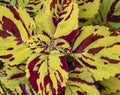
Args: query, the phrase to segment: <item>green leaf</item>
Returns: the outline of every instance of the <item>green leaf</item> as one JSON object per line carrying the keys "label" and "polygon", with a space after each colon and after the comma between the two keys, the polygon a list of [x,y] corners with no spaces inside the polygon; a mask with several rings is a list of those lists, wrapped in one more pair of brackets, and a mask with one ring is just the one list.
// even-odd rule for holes
{"label": "green leaf", "polygon": [[25,66],[24,64],[14,65],[6,64],[8,65],[4,65],[0,70],[0,81],[3,86],[2,87],[2,88],[7,95],[17,95],[15,94],[20,95],[33,95],[34,92],[34,95],[37,95],[35,91],[32,89],[26,76],[25,70]]}
{"label": "green leaf", "polygon": [[118,30],[120,29],[120,9],[119,11],[120,7],[120,3],[119,0],[103,0],[100,7],[100,13],[102,17],[102,19],[105,25],[106,24],[107,24],[111,27]]}
{"label": "green leaf", "polygon": [[8,5],[17,6],[15,5],[22,7],[23,7],[30,1],[28,0],[0,0],[0,5]]}
{"label": "green leaf", "polygon": [[118,92],[119,90],[120,92],[120,84],[119,86],[120,82],[120,78],[119,80],[120,76],[119,74],[114,77],[108,78],[110,79],[104,79],[104,80],[99,82],[100,86],[99,88],[101,92],[101,95],[107,95]]}
{"label": "green leaf", "polygon": [[79,7],[79,18],[91,18],[95,16],[95,14],[99,13],[98,12],[99,7],[100,3],[100,0],[76,0],[77,3]]}
{"label": "green leaf", "polygon": [[26,84],[19,84],[19,86],[16,86],[15,90],[9,95],[40,95],[36,93],[30,86],[25,83]]}
{"label": "green leaf", "polygon": [[75,64],[85,67],[87,67],[91,73],[92,73],[94,78],[97,80],[102,80],[103,78],[107,79],[111,76],[113,76],[117,73],[119,72],[120,68],[120,57],[119,59],[120,51],[120,33],[109,29],[109,28],[102,26],[85,26],[87,27],[83,27],[79,32],[78,36],[76,38],[74,43],[73,44],[73,55],[75,58]]}
{"label": "green leaf", "polygon": [[[49,36],[56,38],[63,37],[66,41],[66,38],[68,42],[67,36],[68,37],[70,41],[71,40],[70,36],[72,35],[73,37],[76,33],[76,31],[75,31],[78,27],[78,7],[76,3],[75,4],[74,0],[68,1],[70,0],[47,0],[44,4],[43,8],[39,11],[39,13],[36,17],[35,19],[37,27],[37,30],[38,34],[42,34],[40,33],[45,32],[49,34]],[[73,33],[74,35],[70,34]]]}
{"label": "green leaf", "polygon": [[6,88],[11,89],[9,90],[14,91],[16,86],[17,86],[21,83],[25,83],[28,84],[27,79],[25,76],[25,72],[24,69],[25,71],[25,66],[23,65],[13,65],[15,66],[11,65],[13,66],[9,65],[7,65],[3,66],[0,70],[1,73],[0,78],[1,83],[3,83],[4,84]]}
{"label": "green leaf", "polygon": [[67,87],[66,85],[64,95],[100,95],[99,91],[98,91],[96,86],[95,85],[94,81],[92,77],[92,74],[86,69],[88,68],[81,68],[77,67],[74,69],[69,71],[69,78],[67,83]]}
{"label": "green leaf", "polygon": [[[9,6],[6,7],[0,6],[0,37],[5,38],[9,36],[13,36],[17,38],[15,40],[19,41],[17,42],[19,43],[23,43],[21,42],[25,41],[35,34],[35,24],[32,18],[30,18],[30,17],[26,12],[25,10],[19,7],[15,7]],[[4,9],[4,13],[3,11]]]}
{"label": "green leaf", "polygon": [[50,55],[46,55],[42,54],[42,55],[35,53],[37,54],[32,54],[28,60],[28,64],[26,68],[27,68],[26,71],[27,75],[26,75],[28,78],[30,83],[35,90],[41,95],[43,94],[44,95],[48,94],[49,95],[55,95],[59,94],[62,90],[65,85],[66,87],[66,83],[68,78],[67,65],[65,55],[56,50],[52,50],[49,54]]}
{"label": "green leaf", "polygon": [[[41,10],[44,5],[44,2],[47,0],[29,0],[25,7],[26,10],[30,15],[32,17],[36,16],[38,14],[39,10]],[[21,6],[21,5],[20,4],[20,6]]]}
{"label": "green leaf", "polygon": [[3,6],[7,5],[8,6],[18,6],[23,8],[28,12],[31,17],[34,17],[42,7],[44,3],[45,0],[0,0],[0,5]]}
{"label": "green leaf", "polygon": [[[10,7],[6,7],[0,6],[0,23],[1,21],[0,28],[0,44],[1,42],[0,47],[0,59],[4,62],[6,62],[10,64],[10,63],[13,64],[18,64],[26,60],[27,57],[32,53],[27,47],[25,44],[25,43],[29,38],[35,34],[35,25],[33,19],[29,17],[29,16],[22,8],[9,6]],[[4,13],[3,11],[4,9]]]}
{"label": "green leaf", "polygon": [[31,55],[32,51],[24,44],[17,44],[17,41],[15,41],[15,37],[11,37],[12,36],[5,38],[6,39],[0,38],[0,44],[1,42],[0,47],[0,61],[1,59],[4,63],[5,61],[5,64],[9,64],[13,65],[22,63],[22,62],[26,61],[27,58]]}

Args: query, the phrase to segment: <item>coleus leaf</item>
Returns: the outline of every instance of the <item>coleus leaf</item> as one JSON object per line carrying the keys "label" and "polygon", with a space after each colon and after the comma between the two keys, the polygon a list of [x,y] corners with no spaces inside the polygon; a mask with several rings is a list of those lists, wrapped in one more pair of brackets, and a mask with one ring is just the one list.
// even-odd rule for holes
{"label": "coleus leaf", "polygon": [[41,9],[43,5],[45,0],[0,0],[0,5],[5,6],[5,5],[9,6],[7,5],[14,6],[18,6],[23,8],[28,12],[31,17],[33,17],[37,14],[40,9],[40,7]]}
{"label": "coleus leaf", "polygon": [[42,54],[42,55],[36,53],[31,55],[29,59],[28,60],[28,64],[26,68],[29,68],[27,69],[26,70],[27,76],[29,80],[30,83],[35,90],[41,95],[43,94],[44,95],[58,95],[62,90],[65,85],[66,87],[66,83],[68,78],[68,74],[67,69],[68,71],[65,55],[56,50],[52,50],[49,54],[49,55]]}
{"label": "coleus leaf", "polygon": [[75,59],[75,64],[79,66],[87,67],[92,74],[96,81],[97,80],[102,80],[103,78],[107,79],[111,76],[113,76],[117,73],[119,72],[120,68],[120,48],[120,33],[109,29],[109,28],[102,26],[87,26],[85,27],[84,27],[80,30],[78,35],[75,40],[73,44],[73,55]]}
{"label": "coleus leaf", "polygon": [[69,78],[67,83],[67,87],[66,85],[65,90],[63,94],[60,95],[100,95],[99,91],[98,91],[93,78],[92,79],[92,74],[86,69],[88,68],[82,68],[76,67],[75,69],[71,69],[69,72]]}
{"label": "coleus leaf", "polygon": [[26,84],[21,84],[23,83],[19,84],[20,85],[15,88],[15,90],[9,95],[38,95],[30,86],[25,83]]}
{"label": "coleus leaf", "polygon": [[100,87],[99,85],[99,87],[101,94],[102,95],[108,95],[114,93],[116,93],[120,91],[120,84],[119,86],[120,82],[120,75],[118,74],[114,77],[112,77],[108,79],[104,79],[104,80],[99,82]]}
{"label": "coleus leaf", "polygon": [[[89,25],[93,25],[95,23],[96,19],[98,20],[100,19],[96,18],[96,16],[98,13],[99,8],[100,4],[100,0],[76,0],[77,3],[79,7],[79,15],[78,19],[79,23],[79,27],[81,27]],[[96,23],[99,24],[101,23]]]}
{"label": "coleus leaf", "polygon": [[48,33],[51,37],[57,38],[61,37],[68,41],[70,41],[74,35],[75,35],[77,31],[75,31],[78,27],[78,7],[76,3],[75,4],[74,0],[47,0],[44,4],[43,8],[41,9],[39,13],[36,17],[35,20],[36,20],[37,30],[38,33],[42,33],[44,31]]}
{"label": "coleus leaf", "polygon": [[16,44],[19,42],[15,41],[15,37],[10,37],[12,36],[8,37],[3,39],[4,38],[0,38],[0,44],[1,42],[0,47],[0,60],[1,60],[7,64],[9,64],[13,65],[22,63],[24,61],[31,55],[32,51],[24,44]]}
{"label": "coleus leaf", "polygon": [[23,7],[30,1],[28,0],[0,0],[0,5],[9,5],[16,6],[17,5]]}
{"label": "coleus leaf", "polygon": [[0,79],[1,83],[5,85],[5,87],[13,91],[14,89],[15,91],[15,87],[21,83],[23,82],[24,84],[24,81],[27,85],[28,84],[27,79],[25,76],[25,74],[26,74],[24,70],[25,70],[25,66],[23,65],[11,65],[13,66],[6,64],[8,65],[3,66],[0,70]]}
{"label": "coleus leaf", "polygon": [[3,92],[3,95],[6,93],[8,95],[37,95],[35,91],[32,89],[26,76],[24,75],[26,75],[25,70],[25,66],[22,64],[16,65],[12,65],[12,67],[9,63],[9,66],[7,63],[7,65],[5,64],[0,70],[0,78],[1,84],[5,85],[4,86],[4,89],[2,89],[6,91]]}
{"label": "coleus leaf", "polygon": [[119,7],[120,3],[119,0],[102,0],[102,3],[100,7],[100,13],[102,17],[102,19],[105,25],[106,24],[107,24],[112,27],[119,30],[120,28],[120,9],[119,11],[120,7],[120,5]]}
{"label": "coleus leaf", "polygon": [[37,15],[40,9],[42,9],[43,5],[44,7],[44,1],[46,0],[29,0],[29,1],[26,5],[25,7],[26,11],[31,15],[29,16],[33,17]]}
{"label": "coleus leaf", "polygon": [[[21,44],[21,43],[25,43],[29,38],[35,34],[35,25],[33,20],[29,16],[22,8],[12,7],[13,6],[6,7],[0,6],[0,44],[1,42],[0,47],[0,59],[1,59],[6,62],[8,62],[14,64],[18,64],[25,60],[26,60],[26,59],[31,53],[31,52],[27,47],[25,44]],[[4,11],[4,12],[2,11],[3,9]],[[26,20],[27,18],[27,22]],[[21,56],[22,55],[24,56]],[[5,61],[6,60],[8,61]]]}
{"label": "coleus leaf", "polygon": [[80,19],[91,18],[95,16],[95,14],[97,14],[99,8],[100,2],[100,0],[76,0],[77,3],[79,7],[79,17]]}
{"label": "coleus leaf", "polygon": [[[9,6],[6,7],[0,6],[0,37],[5,38],[9,36],[13,36],[17,38],[16,39],[19,43],[23,43],[21,42],[28,40],[26,39],[30,38],[30,36],[34,35],[35,29],[35,25],[33,19],[29,17],[29,16],[25,11],[25,10],[19,7],[15,7]],[[4,9],[4,13],[3,11]]]}

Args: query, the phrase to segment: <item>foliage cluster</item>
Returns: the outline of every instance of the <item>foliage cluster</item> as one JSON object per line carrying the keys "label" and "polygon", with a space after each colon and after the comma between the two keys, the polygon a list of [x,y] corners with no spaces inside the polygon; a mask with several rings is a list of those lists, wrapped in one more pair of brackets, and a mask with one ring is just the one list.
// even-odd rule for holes
{"label": "foliage cluster", "polygon": [[120,0],[0,0],[0,95],[120,95],[120,32]]}

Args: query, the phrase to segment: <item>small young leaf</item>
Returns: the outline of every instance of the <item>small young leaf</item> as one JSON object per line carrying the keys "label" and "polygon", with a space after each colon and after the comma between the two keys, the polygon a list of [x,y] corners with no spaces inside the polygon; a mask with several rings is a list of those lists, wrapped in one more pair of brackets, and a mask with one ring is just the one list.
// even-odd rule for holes
{"label": "small young leaf", "polygon": [[31,55],[29,59],[28,58],[28,63],[26,71],[27,75],[28,78],[30,83],[35,90],[41,95],[43,94],[44,95],[55,95],[59,94],[62,90],[65,85],[66,87],[67,78],[68,80],[68,76],[67,69],[68,71],[65,55],[56,50],[52,50],[49,55],[45,55],[43,54],[41,55],[36,53],[36,54]]}
{"label": "small young leaf", "polygon": [[79,12],[77,4],[73,1],[75,0],[47,0],[44,4],[43,8],[40,10],[38,15],[37,15],[35,19],[37,27],[37,30],[38,34],[42,34],[40,33],[45,32],[49,34],[49,36],[56,38],[61,38],[61,37],[66,40],[69,41],[71,41],[74,36],[76,35],[77,31],[74,30],[77,30],[78,26],[78,10]]}

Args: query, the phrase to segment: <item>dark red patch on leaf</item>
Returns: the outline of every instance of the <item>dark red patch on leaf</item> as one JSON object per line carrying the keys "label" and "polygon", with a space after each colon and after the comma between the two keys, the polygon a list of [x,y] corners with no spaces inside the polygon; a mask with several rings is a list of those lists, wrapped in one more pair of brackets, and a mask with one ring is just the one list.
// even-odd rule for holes
{"label": "dark red patch on leaf", "polygon": [[8,60],[11,61],[12,61],[16,58],[13,57]]}
{"label": "dark red patch on leaf", "polygon": [[11,55],[13,54],[10,54],[6,55],[0,56],[0,58],[7,59],[8,59],[13,56]]}
{"label": "dark red patch on leaf", "polygon": [[26,87],[25,84],[20,84],[20,87],[22,91],[22,95],[27,95]]}
{"label": "dark red patch on leaf", "polygon": [[60,78],[61,82],[63,82],[63,78],[61,73],[58,71],[57,72]]}
{"label": "dark red patch on leaf", "polygon": [[30,62],[28,66],[28,67],[30,74],[29,81],[32,86],[36,92],[37,90],[38,92],[37,80],[39,77],[38,71],[35,71],[33,70],[35,65],[36,65],[37,61],[38,63],[40,59],[39,60],[39,56],[37,57]]}
{"label": "dark red patch on leaf", "polygon": [[21,19],[18,12],[15,10],[16,9],[11,6],[7,6],[7,9],[8,7],[13,14],[15,19],[16,18],[18,20],[20,20]]}
{"label": "dark red patch on leaf", "polygon": [[79,46],[72,52],[76,53],[80,53],[84,52],[84,49],[92,43],[101,38],[103,38],[103,36],[99,35],[94,35],[92,34],[89,36],[81,42]]}
{"label": "dark red patch on leaf", "polygon": [[106,20],[108,21],[118,23],[120,23],[120,16],[116,16],[114,15],[108,19]]}
{"label": "dark red patch on leaf", "polygon": [[83,63],[81,64],[83,64],[87,67],[91,68],[92,69],[97,69],[96,66],[93,66],[86,62],[81,58],[78,59]]}
{"label": "dark red patch on leaf", "polygon": [[[53,84],[51,80],[49,73],[46,77],[45,75],[44,82],[44,87],[46,88],[47,85],[50,84],[50,87],[52,91],[52,95],[56,95],[56,90],[53,86]],[[48,95],[48,93],[45,89],[46,95]]]}
{"label": "dark red patch on leaf", "polygon": [[75,38],[77,34],[78,30],[73,30],[70,34],[60,37],[68,42],[72,42]]}
{"label": "dark red patch on leaf", "polygon": [[69,19],[74,9],[74,6],[72,6],[72,8],[70,12],[70,13],[65,20],[65,21]]}
{"label": "dark red patch on leaf", "polygon": [[56,44],[56,46],[60,46],[66,44],[64,42],[60,42]]}
{"label": "dark red patch on leaf", "polygon": [[57,5],[57,0],[52,0],[51,4],[50,5],[50,9],[55,8],[56,3]]}
{"label": "dark red patch on leaf", "polygon": [[86,0],[87,3],[95,1],[93,0]]}
{"label": "dark red patch on leaf", "polygon": [[110,63],[116,64],[120,62],[120,60],[111,59],[107,57],[102,56],[101,59],[108,61]]}
{"label": "dark red patch on leaf", "polygon": [[82,54],[81,55],[86,59],[88,59],[92,61],[96,61],[95,60]]}
{"label": "dark red patch on leaf", "polygon": [[65,56],[61,56],[59,57],[61,62],[62,63],[61,68],[67,71],[68,71],[67,65],[67,61]]}
{"label": "dark red patch on leaf", "polygon": [[88,21],[84,18],[78,18],[79,22],[80,22],[84,23]]}
{"label": "dark red patch on leaf", "polygon": [[5,38],[12,35],[10,35],[10,34],[3,30],[0,30],[0,37]]}
{"label": "dark red patch on leaf", "polygon": [[80,78],[70,77],[69,80],[76,82],[80,83],[78,82],[86,84],[90,86],[94,85],[94,83],[91,83],[81,79]]}
{"label": "dark red patch on leaf", "polygon": [[61,19],[63,18],[60,18],[52,17],[53,22],[56,28],[58,24],[58,23],[63,20]]}
{"label": "dark red patch on leaf", "polygon": [[11,47],[6,50],[11,50],[15,49]]}
{"label": "dark red patch on leaf", "polygon": [[88,93],[84,92],[77,91],[76,93],[79,95],[88,95],[86,94]]}
{"label": "dark red patch on leaf", "polygon": [[115,6],[119,1],[120,0],[114,0],[114,1],[111,6],[110,9],[110,10],[107,15],[107,21],[112,21],[117,23],[120,22],[120,17],[119,16],[115,16],[114,14]]}
{"label": "dark red patch on leaf", "polygon": [[[8,18],[4,16],[3,16],[2,20],[3,22],[2,27],[4,31],[4,32],[8,33],[11,32],[17,39],[18,42],[21,43],[23,42],[21,37],[20,32],[18,29],[18,28],[13,21]],[[9,31],[9,32],[8,32],[8,31]]]}
{"label": "dark red patch on leaf", "polygon": [[111,33],[110,36],[118,36],[120,33],[119,33],[112,29],[109,29],[110,33]]}
{"label": "dark red patch on leaf", "polygon": [[80,67],[84,67],[75,59],[73,61],[74,65],[70,67],[69,66],[69,70],[73,70],[77,67],[82,68]]}
{"label": "dark red patch on leaf", "polygon": [[13,14],[16,19],[21,21],[22,24],[25,29],[28,36],[29,38],[30,36],[30,34],[26,26],[21,18],[19,14],[14,7],[10,6],[7,6]]}
{"label": "dark red patch on leaf", "polygon": [[89,53],[94,55],[98,53],[103,49],[105,48],[103,47],[96,47],[98,48],[93,48],[88,50],[88,54]]}
{"label": "dark red patch on leaf", "polygon": [[17,79],[25,76],[27,74],[25,73],[18,73],[20,74],[15,74],[10,77],[10,79]]}
{"label": "dark red patch on leaf", "polygon": [[110,48],[116,45],[120,45],[120,42],[117,42],[112,45],[106,47],[109,48]]}

